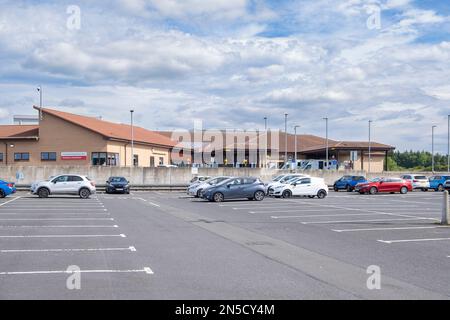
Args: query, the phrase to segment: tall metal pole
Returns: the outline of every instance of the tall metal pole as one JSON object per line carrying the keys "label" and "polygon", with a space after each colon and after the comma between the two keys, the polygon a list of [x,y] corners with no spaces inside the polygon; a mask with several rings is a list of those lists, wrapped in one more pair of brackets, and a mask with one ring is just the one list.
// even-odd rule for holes
{"label": "tall metal pole", "polygon": [[39,93],[39,108],[40,106],[39,115],[39,119],[42,120],[42,114],[43,98],[42,85],[39,85],[37,89],[37,90]]}
{"label": "tall metal pole", "polygon": [[370,120],[368,121],[369,129],[369,137],[368,156],[368,173],[372,172],[371,171],[371,128],[372,120]]}
{"label": "tall metal pole", "polygon": [[264,116],[265,126],[265,139],[266,143],[265,148],[265,152],[264,167],[267,167],[267,163],[268,149],[267,151],[268,147],[268,142],[267,121],[268,120],[267,115],[265,118]]}
{"label": "tall metal pole", "polygon": [[287,135],[287,119],[288,115],[289,114],[285,113],[285,157],[284,161],[285,159],[285,164],[286,164],[288,160],[287,157],[287,146],[288,148],[287,144],[288,142]]}
{"label": "tall metal pole", "polygon": [[448,115],[448,148],[447,161],[448,163],[447,168],[447,172],[449,172],[450,174],[450,115]]}
{"label": "tall metal pole", "polygon": [[326,121],[326,164],[325,168],[328,169],[329,157],[329,147],[328,130],[328,117],[324,117],[326,118],[322,118]]}
{"label": "tall metal pole", "polygon": [[432,172],[436,171],[434,170],[435,166],[434,157],[434,129],[438,126],[434,125],[432,127]]}
{"label": "tall metal pole", "polygon": [[131,166],[134,166],[134,134],[133,117],[134,110],[130,110],[131,120]]}
{"label": "tall metal pole", "polygon": [[294,126],[295,138],[295,153],[294,157],[295,161],[295,168],[297,168],[297,128],[301,126],[298,125],[296,125]]}

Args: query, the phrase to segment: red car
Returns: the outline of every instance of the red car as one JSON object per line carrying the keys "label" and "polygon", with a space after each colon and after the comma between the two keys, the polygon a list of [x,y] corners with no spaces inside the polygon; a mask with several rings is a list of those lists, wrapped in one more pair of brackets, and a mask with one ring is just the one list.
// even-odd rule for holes
{"label": "red car", "polygon": [[375,194],[380,192],[389,193],[393,193],[400,192],[401,194],[405,194],[409,191],[412,191],[413,189],[411,182],[409,181],[398,178],[384,178],[380,179],[374,179],[366,183],[356,184],[355,190],[361,194],[365,194],[366,193],[371,194]]}

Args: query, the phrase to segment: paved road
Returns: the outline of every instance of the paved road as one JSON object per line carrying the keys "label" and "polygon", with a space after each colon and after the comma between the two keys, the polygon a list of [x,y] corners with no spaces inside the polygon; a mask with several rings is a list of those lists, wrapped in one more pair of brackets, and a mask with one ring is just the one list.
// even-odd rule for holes
{"label": "paved road", "polygon": [[[262,202],[233,201],[216,204],[190,198],[181,193],[146,192],[129,195],[99,195],[85,201],[71,196],[40,199],[24,194],[0,201],[0,299],[51,299],[384,299],[448,299],[450,279],[446,274],[450,261],[450,229],[438,225],[442,193],[416,192],[406,195],[382,195],[370,196],[345,193],[331,193],[327,199],[267,199]],[[368,290],[368,266],[378,266],[381,272],[381,289]],[[81,268],[80,290],[67,288],[67,279],[74,274],[66,272],[69,266]]]}

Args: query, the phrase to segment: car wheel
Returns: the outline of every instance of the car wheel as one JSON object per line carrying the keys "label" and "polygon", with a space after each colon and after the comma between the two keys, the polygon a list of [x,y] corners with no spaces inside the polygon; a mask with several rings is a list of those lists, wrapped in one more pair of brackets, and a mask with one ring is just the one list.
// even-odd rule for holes
{"label": "car wheel", "polygon": [[262,201],[265,197],[265,195],[263,191],[256,191],[254,195],[254,200],[258,201]]}
{"label": "car wheel", "polygon": [[6,193],[2,190],[0,188],[0,198],[5,198],[6,197]]}
{"label": "car wheel", "polygon": [[319,190],[317,194],[317,197],[320,199],[324,199],[327,195],[326,191],[324,190]]}
{"label": "car wheel", "polygon": [[196,194],[196,197],[199,198],[201,197],[202,189],[199,189]]}
{"label": "car wheel", "polygon": [[38,190],[38,194],[39,198],[48,198],[49,194],[49,190],[45,188],[42,188]]}
{"label": "car wheel", "polygon": [[377,193],[378,193],[378,189],[375,187],[371,187],[369,191],[369,194],[373,195]]}
{"label": "car wheel", "polygon": [[218,192],[219,193],[215,193],[213,197],[214,202],[223,202],[224,200],[224,195],[222,193]]}
{"label": "car wheel", "polygon": [[90,190],[86,188],[82,188],[79,192],[79,194],[80,198],[85,199],[89,198],[91,194]]}
{"label": "car wheel", "polygon": [[360,194],[362,195],[366,193],[362,191],[359,191],[359,195]]}
{"label": "car wheel", "polygon": [[349,185],[346,186],[346,191],[348,192],[352,192],[353,190],[353,188]]}
{"label": "car wheel", "polygon": [[311,199],[315,197],[314,195],[309,195],[308,198],[312,198]]}
{"label": "car wheel", "polygon": [[421,190],[422,192],[426,192],[429,190],[426,188],[422,188]]}
{"label": "car wheel", "polygon": [[400,189],[400,193],[402,194],[406,194],[408,192],[408,188],[404,186]]}
{"label": "car wheel", "polygon": [[439,184],[437,191],[444,191],[444,188],[442,184]]}
{"label": "car wheel", "polygon": [[292,197],[292,192],[289,190],[285,190],[284,192],[283,190],[282,197],[284,198],[288,198]]}
{"label": "car wheel", "polygon": [[336,193],[337,192],[339,191],[338,187],[335,185],[334,184],[333,189]]}

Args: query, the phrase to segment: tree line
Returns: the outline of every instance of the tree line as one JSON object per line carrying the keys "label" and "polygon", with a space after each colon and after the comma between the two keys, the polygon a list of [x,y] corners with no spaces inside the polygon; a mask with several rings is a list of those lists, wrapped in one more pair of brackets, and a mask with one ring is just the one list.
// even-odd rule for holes
{"label": "tree line", "polygon": [[[392,153],[388,156],[388,170],[393,171],[399,171],[403,170],[408,169],[412,171],[432,171],[432,156],[430,152],[424,151],[414,151],[396,151]],[[447,155],[435,154],[434,158],[435,160],[435,171],[447,171]]]}

